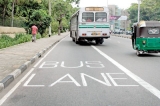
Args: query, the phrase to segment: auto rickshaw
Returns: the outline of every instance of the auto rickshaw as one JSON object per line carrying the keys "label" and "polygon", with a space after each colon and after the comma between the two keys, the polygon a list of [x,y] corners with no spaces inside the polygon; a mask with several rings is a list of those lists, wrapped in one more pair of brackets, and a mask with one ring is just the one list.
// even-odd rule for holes
{"label": "auto rickshaw", "polygon": [[139,56],[145,53],[159,53],[160,51],[160,22],[158,21],[141,21],[137,23],[134,23],[132,26],[132,38],[131,36],[132,41],[132,45],[133,49],[137,50],[136,51],[137,56]]}

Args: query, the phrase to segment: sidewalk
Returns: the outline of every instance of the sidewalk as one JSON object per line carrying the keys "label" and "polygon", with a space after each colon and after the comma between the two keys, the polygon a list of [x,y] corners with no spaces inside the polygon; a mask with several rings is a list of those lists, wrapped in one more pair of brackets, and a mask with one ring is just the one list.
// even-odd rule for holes
{"label": "sidewalk", "polygon": [[67,33],[63,33],[59,36],[60,35],[55,35],[47,38],[43,38],[36,40],[36,43],[32,42],[28,42],[21,44],[6,48],[2,49],[0,49],[0,91],[1,91],[5,88],[17,77],[23,72],[32,64],[42,55],[56,43],[58,42],[69,34],[69,32],[65,32]]}

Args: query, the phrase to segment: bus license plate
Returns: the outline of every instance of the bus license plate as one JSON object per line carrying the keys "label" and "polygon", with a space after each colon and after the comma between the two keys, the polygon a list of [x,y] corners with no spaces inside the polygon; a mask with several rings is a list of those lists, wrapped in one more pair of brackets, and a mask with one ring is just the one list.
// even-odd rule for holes
{"label": "bus license plate", "polygon": [[99,32],[92,32],[91,35],[101,35],[101,33]]}

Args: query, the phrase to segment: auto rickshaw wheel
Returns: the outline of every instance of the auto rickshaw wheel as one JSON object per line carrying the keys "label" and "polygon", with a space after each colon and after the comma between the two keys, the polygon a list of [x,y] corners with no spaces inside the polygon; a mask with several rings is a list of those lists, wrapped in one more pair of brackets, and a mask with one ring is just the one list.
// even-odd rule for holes
{"label": "auto rickshaw wheel", "polygon": [[138,49],[136,52],[137,57],[138,56],[140,56],[140,51]]}
{"label": "auto rickshaw wheel", "polygon": [[137,56],[139,56],[143,54],[143,51],[141,51],[137,50],[136,53]]}

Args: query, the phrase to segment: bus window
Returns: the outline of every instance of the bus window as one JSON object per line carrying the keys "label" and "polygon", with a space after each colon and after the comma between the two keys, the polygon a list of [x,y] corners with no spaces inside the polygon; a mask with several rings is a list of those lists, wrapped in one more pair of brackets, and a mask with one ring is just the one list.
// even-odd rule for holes
{"label": "bus window", "polygon": [[96,12],[95,14],[95,18],[96,22],[106,22],[107,20],[107,13],[103,12]]}
{"label": "bus window", "polygon": [[83,12],[82,15],[82,22],[93,22],[94,20],[94,13],[92,12]]}

